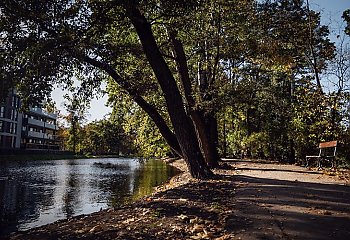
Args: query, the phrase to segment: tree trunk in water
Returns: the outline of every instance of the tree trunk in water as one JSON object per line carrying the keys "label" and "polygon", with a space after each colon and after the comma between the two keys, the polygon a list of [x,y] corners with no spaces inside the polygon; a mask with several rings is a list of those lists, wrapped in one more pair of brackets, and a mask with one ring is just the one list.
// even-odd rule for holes
{"label": "tree trunk in water", "polygon": [[140,40],[148,60],[154,72],[164,94],[169,115],[175,130],[175,134],[177,138],[182,151],[183,157],[186,162],[190,172],[193,177],[201,179],[212,177],[213,174],[206,164],[202,154],[196,137],[196,133],[191,119],[187,116],[179,89],[169,67],[165,61],[160,51],[152,33],[151,26],[146,19],[136,7],[128,5],[126,7],[127,15],[135,28]]}

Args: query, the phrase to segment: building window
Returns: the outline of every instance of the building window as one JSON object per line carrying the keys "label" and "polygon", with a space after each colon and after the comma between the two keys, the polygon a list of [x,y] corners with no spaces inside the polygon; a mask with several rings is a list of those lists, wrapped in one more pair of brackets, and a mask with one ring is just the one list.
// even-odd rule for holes
{"label": "building window", "polygon": [[20,99],[18,96],[16,99],[16,108],[19,108],[20,106]]}
{"label": "building window", "polygon": [[1,118],[5,118],[5,106],[1,106],[0,109],[0,116]]}
{"label": "building window", "polygon": [[3,132],[4,130],[4,122],[0,120],[0,132]]}
{"label": "building window", "polygon": [[16,134],[17,130],[17,124],[15,123],[11,123],[13,122],[9,123],[9,126],[8,133],[15,134]]}
{"label": "building window", "polygon": [[17,130],[17,125],[18,124],[14,123],[13,122],[11,132],[12,134],[16,134]]}
{"label": "building window", "polygon": [[11,112],[11,120],[17,121],[18,119],[18,114],[17,110],[12,109]]}
{"label": "building window", "polygon": [[12,99],[11,106],[17,109],[17,107],[18,109],[20,105],[20,101],[19,97],[18,97],[14,95],[13,94]]}

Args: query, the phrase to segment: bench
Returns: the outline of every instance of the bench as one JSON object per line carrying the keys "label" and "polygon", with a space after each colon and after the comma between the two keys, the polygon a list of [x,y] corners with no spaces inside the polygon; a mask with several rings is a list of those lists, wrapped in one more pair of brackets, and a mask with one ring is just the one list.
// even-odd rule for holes
{"label": "bench", "polygon": [[337,141],[332,141],[328,142],[325,142],[319,143],[319,155],[315,156],[306,156],[306,166],[304,167],[309,167],[309,161],[312,159],[317,159],[317,165],[318,169],[321,169],[321,160],[330,161],[332,165],[332,168],[336,168],[336,157]]}

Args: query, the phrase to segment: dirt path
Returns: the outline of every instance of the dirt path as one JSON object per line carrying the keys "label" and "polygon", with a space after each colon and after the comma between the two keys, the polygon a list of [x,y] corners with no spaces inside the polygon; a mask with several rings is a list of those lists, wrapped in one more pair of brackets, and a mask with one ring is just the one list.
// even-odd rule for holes
{"label": "dirt path", "polygon": [[[9,239],[144,239],[256,239],[350,239],[350,188],[346,176],[341,179],[337,176],[329,176],[316,171],[311,171],[297,166],[283,165],[273,163],[229,160],[225,160],[224,168],[216,172],[218,176],[217,180],[199,181],[190,178],[186,172],[172,180],[168,185],[161,187],[159,192],[132,204],[119,209],[110,209],[89,215],[58,222],[25,232],[12,235]],[[185,168],[184,163],[180,161],[173,163],[180,168]]]}
{"label": "dirt path", "polygon": [[238,187],[235,197],[237,203],[237,207],[234,214],[236,219],[243,219],[244,225],[239,224],[243,223],[235,220],[236,224],[242,226],[242,231],[236,231],[236,237],[247,239],[350,239],[350,187],[346,178],[341,179],[337,176],[330,176],[318,171],[312,171],[298,166],[277,164],[260,163],[256,163],[248,161],[240,161],[228,160],[229,164],[235,167],[236,174],[233,180],[237,182]]}

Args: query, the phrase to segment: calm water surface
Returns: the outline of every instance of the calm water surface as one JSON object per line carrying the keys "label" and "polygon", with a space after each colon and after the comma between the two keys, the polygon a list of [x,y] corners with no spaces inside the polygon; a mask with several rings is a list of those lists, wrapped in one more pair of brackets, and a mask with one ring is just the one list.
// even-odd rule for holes
{"label": "calm water surface", "polygon": [[92,213],[110,207],[115,207],[126,202],[129,202],[152,192],[153,187],[161,184],[177,173],[175,169],[158,160],[141,161],[137,159],[105,158],[101,159],[56,160],[42,161],[0,161],[0,236],[18,230],[25,230],[77,215]]}

